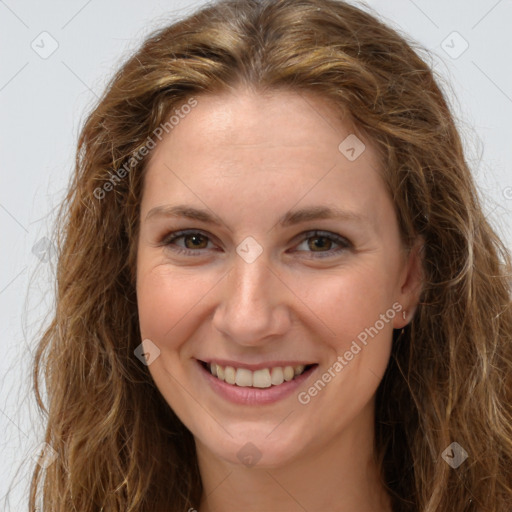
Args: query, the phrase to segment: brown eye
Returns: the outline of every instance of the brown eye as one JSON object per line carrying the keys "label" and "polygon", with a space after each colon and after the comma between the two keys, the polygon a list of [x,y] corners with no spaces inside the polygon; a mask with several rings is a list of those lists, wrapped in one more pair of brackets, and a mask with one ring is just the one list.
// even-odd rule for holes
{"label": "brown eye", "polygon": [[178,238],[183,238],[185,242],[185,247],[191,249],[197,249],[206,248],[208,241],[207,237],[200,234],[190,234],[184,235]]}
{"label": "brown eye", "polygon": [[160,243],[162,245],[177,253],[184,253],[190,255],[199,255],[207,249],[212,247],[207,245],[212,242],[209,237],[201,232],[189,230],[191,231],[182,231],[171,233],[164,237]]}
{"label": "brown eye", "polygon": [[313,241],[313,243],[308,243],[308,247],[312,249],[312,251],[322,251],[325,249],[330,249],[333,243],[333,241],[324,236],[320,236],[318,237],[311,237],[307,240]]}
{"label": "brown eye", "polygon": [[[335,256],[354,246],[345,238],[333,233],[327,232],[314,231],[306,233],[301,243],[296,247],[299,252],[314,253],[318,256],[313,257],[324,257]],[[306,248],[303,249],[299,248],[302,246]],[[338,245],[338,249],[334,247]]]}

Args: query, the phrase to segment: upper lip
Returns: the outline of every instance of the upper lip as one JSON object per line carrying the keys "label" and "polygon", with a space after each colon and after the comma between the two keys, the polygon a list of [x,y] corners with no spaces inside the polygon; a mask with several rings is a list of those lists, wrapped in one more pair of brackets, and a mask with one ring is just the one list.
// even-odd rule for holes
{"label": "upper lip", "polygon": [[223,367],[229,366],[237,368],[242,368],[254,371],[266,368],[291,366],[293,367],[301,365],[308,366],[316,363],[300,360],[291,361],[289,360],[281,360],[267,361],[254,364],[247,363],[225,359],[214,358],[210,359],[206,359],[197,359],[201,362],[209,364],[214,363]]}

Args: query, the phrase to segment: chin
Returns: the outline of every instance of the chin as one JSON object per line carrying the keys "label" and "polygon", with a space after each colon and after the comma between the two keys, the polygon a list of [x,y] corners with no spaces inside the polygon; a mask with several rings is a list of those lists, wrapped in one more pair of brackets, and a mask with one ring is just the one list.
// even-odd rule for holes
{"label": "chin", "polygon": [[227,462],[241,467],[265,469],[273,469],[287,465],[295,460],[302,449],[300,441],[304,442],[305,436],[288,432],[283,430],[275,435],[268,433],[273,431],[265,424],[259,429],[252,425],[248,430],[227,427],[227,430],[235,432],[232,439],[225,431],[224,439],[215,439],[209,438],[207,443],[199,441],[208,451]]}

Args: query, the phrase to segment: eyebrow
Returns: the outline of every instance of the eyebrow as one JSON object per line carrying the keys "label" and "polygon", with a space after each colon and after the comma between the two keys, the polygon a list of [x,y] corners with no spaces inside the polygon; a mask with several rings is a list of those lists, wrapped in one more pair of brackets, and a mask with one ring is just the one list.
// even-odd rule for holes
{"label": "eyebrow", "polygon": [[[296,210],[290,210],[278,220],[278,224],[283,227],[288,227],[297,224],[313,220],[325,219],[344,220],[359,222],[369,224],[369,219],[362,215],[354,212],[342,210],[337,208],[321,206],[312,206]],[[187,205],[168,205],[166,206],[159,206],[151,209],[146,216],[145,220],[155,217],[180,218],[180,217],[199,221],[221,227],[224,223],[216,216],[211,214],[208,210],[200,209]]]}

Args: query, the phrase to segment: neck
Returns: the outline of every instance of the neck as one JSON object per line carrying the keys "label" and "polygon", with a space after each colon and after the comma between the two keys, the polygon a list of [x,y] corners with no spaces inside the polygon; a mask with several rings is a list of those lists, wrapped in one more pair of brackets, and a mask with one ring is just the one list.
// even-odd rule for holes
{"label": "neck", "polygon": [[305,449],[282,465],[270,467],[248,467],[233,464],[219,457],[196,439],[199,466],[204,490],[198,512],[278,511],[295,512],[318,512],[328,510],[334,512],[351,512],[355,510],[369,512],[392,512],[389,497],[382,483],[373,452],[374,430],[373,426],[374,408],[362,412],[363,416],[333,438],[326,441],[321,440],[314,446]]}

